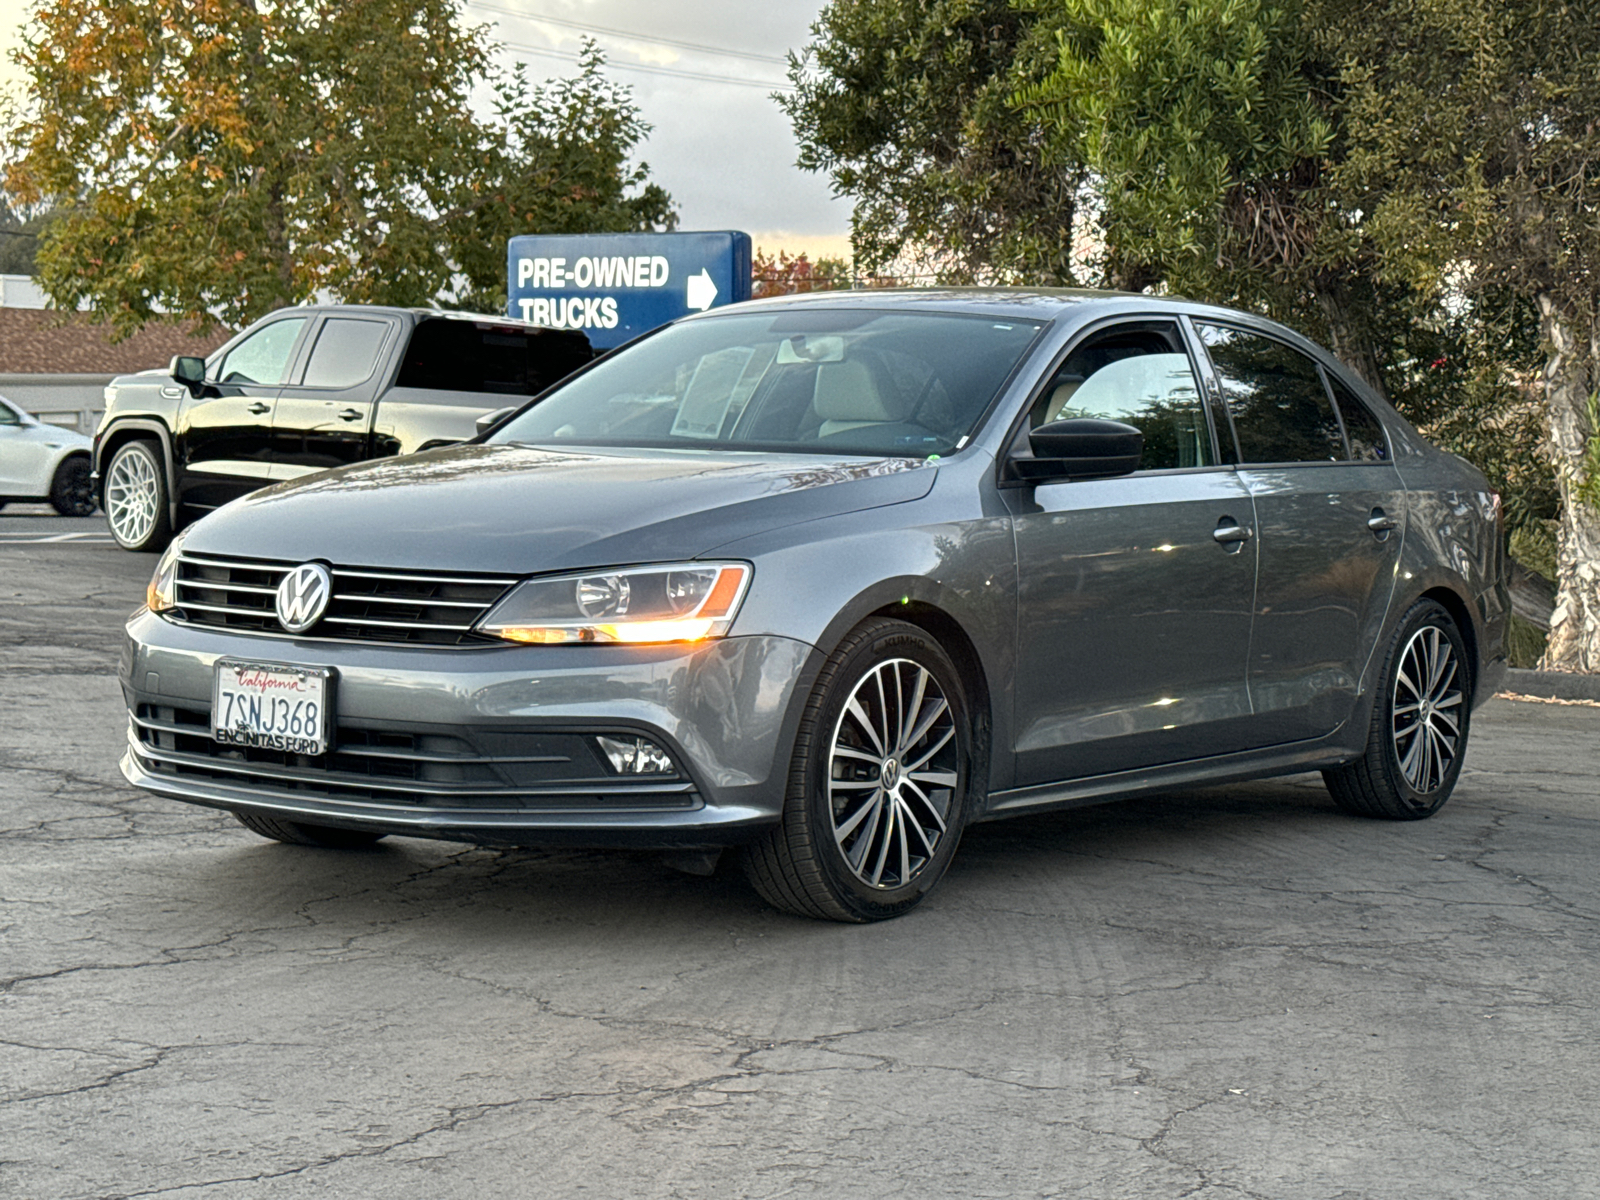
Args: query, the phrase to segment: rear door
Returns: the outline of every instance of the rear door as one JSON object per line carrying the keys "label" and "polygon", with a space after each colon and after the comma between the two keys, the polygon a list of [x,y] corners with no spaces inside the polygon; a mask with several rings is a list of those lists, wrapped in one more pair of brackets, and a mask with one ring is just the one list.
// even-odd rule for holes
{"label": "rear door", "polygon": [[1248,678],[1263,745],[1326,736],[1348,718],[1392,596],[1404,529],[1405,494],[1380,425],[1344,384],[1338,388],[1349,417],[1349,434],[1328,388],[1333,381],[1313,359],[1282,341],[1255,330],[1210,323],[1196,325],[1216,373],[1237,439],[1241,477],[1254,499],[1259,531],[1259,569]]}
{"label": "rear door", "polygon": [[381,368],[391,362],[391,346],[400,333],[400,321],[395,316],[336,314],[325,315],[311,334],[308,352],[278,397],[272,428],[272,477],[281,481],[371,458],[370,442],[377,400],[386,382]]}
{"label": "rear door", "polygon": [[1223,753],[1248,746],[1252,728],[1245,674],[1256,575],[1251,497],[1233,469],[1223,463],[1178,323],[1169,319],[1120,323],[1095,332],[1068,353],[1035,402],[1030,424],[1072,417],[1102,417],[1137,425],[1145,435],[1143,467],[1127,477],[1008,487],[1019,570],[1018,664],[1014,684],[1018,786],[1030,786]]}
{"label": "rear door", "polygon": [[271,481],[271,447],[273,412],[283,383],[312,323],[310,315],[291,311],[256,328],[217,359],[198,395],[185,395],[177,418],[178,457],[181,465],[178,486],[180,502],[193,508],[214,508]]}

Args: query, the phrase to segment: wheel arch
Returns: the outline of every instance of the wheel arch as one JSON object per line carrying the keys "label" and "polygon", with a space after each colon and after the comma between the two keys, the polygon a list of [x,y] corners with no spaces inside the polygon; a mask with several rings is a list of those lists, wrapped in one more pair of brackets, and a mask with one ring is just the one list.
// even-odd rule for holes
{"label": "wheel arch", "polygon": [[[1436,585],[1419,594],[1415,600],[1432,600],[1446,609],[1459,630],[1467,651],[1467,667],[1469,674],[1469,696],[1474,703],[1477,699],[1476,690],[1481,671],[1479,634],[1471,605],[1456,591],[1444,585]],[[1408,603],[1406,612],[1413,606]]]}
{"label": "wheel arch", "polygon": [[95,484],[95,497],[101,508],[105,509],[105,470],[116,452],[132,440],[155,440],[159,445],[163,461],[168,495],[169,523],[175,531],[178,526],[178,511],[176,469],[171,433],[162,423],[151,419],[124,419],[114,423],[99,440],[92,462]]}
{"label": "wheel arch", "polygon": [[[992,684],[987,663],[1001,647],[991,647],[987,659],[979,639],[973,635],[970,622],[961,620],[960,596],[948,595],[934,580],[915,576],[885,580],[874,584],[845,605],[825,629],[816,644],[818,665],[836,650],[853,629],[869,618],[880,617],[903,621],[925,630],[945,649],[959,673],[973,716],[973,752],[972,775],[975,787],[981,790],[970,809],[975,817],[986,808],[987,795],[1008,782],[996,779],[994,746],[1005,744],[1007,714],[994,701],[1000,690]],[[808,672],[807,687],[797,690],[796,702],[802,708],[816,674]]]}

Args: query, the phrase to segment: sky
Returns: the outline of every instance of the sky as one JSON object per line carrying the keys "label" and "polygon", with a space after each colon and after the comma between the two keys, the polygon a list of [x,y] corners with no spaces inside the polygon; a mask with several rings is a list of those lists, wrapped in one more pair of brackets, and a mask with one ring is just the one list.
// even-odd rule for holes
{"label": "sky", "polygon": [[[848,255],[850,204],[832,197],[826,179],[794,167],[798,151],[789,122],[769,94],[786,83],[783,54],[803,47],[824,0],[465,0],[466,19],[493,26],[492,35],[505,45],[502,62],[526,61],[534,78],[573,73],[572,59],[587,31],[607,53],[609,77],[629,86],[653,132],[637,154],[651,167],[652,177],[675,197],[684,230],[743,230],[768,252]],[[0,0],[0,87],[15,91],[19,78],[9,59],[18,27],[29,17],[30,0]]]}

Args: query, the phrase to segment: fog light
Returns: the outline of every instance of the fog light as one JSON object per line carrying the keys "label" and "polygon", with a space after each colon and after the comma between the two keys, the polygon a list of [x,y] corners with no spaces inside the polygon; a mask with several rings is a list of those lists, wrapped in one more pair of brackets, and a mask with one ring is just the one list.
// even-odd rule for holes
{"label": "fog light", "polygon": [[597,735],[596,741],[617,773],[629,775],[676,773],[673,761],[665,751],[654,743],[641,737],[619,739]]}

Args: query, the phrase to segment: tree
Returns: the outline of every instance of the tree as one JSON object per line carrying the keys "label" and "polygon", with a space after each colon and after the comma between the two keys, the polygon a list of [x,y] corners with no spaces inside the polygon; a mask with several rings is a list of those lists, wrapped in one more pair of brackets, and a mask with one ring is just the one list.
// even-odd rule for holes
{"label": "tree", "polygon": [[812,28],[813,42],[789,64],[795,95],[779,99],[797,131],[802,168],[829,173],[835,192],[853,197],[852,244],[857,268],[880,272],[898,263],[953,282],[1079,283],[1085,171],[1077,164],[1046,160],[1038,122],[1009,106],[1013,73],[1049,51],[1032,40],[1033,18],[1004,0],[839,0],[826,6]]}
{"label": "tree", "polygon": [[[126,333],[157,315],[234,325],[323,291],[351,300],[424,304],[465,284],[474,297],[490,291],[491,280],[470,237],[526,228],[558,211],[570,223],[576,199],[615,222],[615,198],[580,169],[560,200],[536,206],[529,195],[555,169],[572,168],[572,138],[556,124],[573,119],[572,99],[598,96],[613,107],[598,115],[602,160],[641,136],[636,112],[597,80],[598,57],[591,52],[568,90],[532,91],[519,77],[501,87],[500,102],[556,100],[556,113],[500,113],[486,125],[467,103],[473,86],[491,75],[485,31],[463,26],[450,0],[44,0],[17,56],[29,77],[28,109],[10,136],[19,153],[6,171],[6,188],[23,203],[56,202],[62,213],[38,249],[39,280],[60,307],[87,306]],[[671,214],[665,194],[647,189],[647,214]],[[623,172],[624,190],[641,179]]]}
{"label": "tree", "polygon": [[752,297],[758,299],[773,296],[846,289],[851,288],[853,281],[849,262],[843,259],[823,257],[813,263],[805,252],[792,256],[780,249],[776,255],[767,254],[758,247],[752,259]]}
{"label": "tree", "polygon": [[1522,297],[1537,308],[1545,352],[1543,375],[1547,444],[1560,488],[1559,585],[1544,664],[1557,669],[1600,671],[1600,281],[1600,29],[1587,7],[1540,0],[1421,0],[1373,5],[1347,0],[1324,0],[1322,23],[1342,26],[1344,106],[1354,150],[1336,170],[1345,186],[1375,193],[1367,224],[1391,272],[1426,287],[1448,279],[1473,295],[1499,289]]}
{"label": "tree", "polygon": [[593,41],[585,41],[577,75],[534,86],[520,63],[509,78],[497,80],[494,116],[485,126],[482,147],[483,160],[472,189],[482,202],[470,201],[457,207],[444,224],[451,260],[468,282],[453,298],[463,307],[501,312],[507,303],[505,246],[510,237],[526,233],[644,232],[675,229],[678,217],[669,193],[650,180],[647,163],[630,164],[631,154],[650,132],[628,90],[603,77],[604,57]]}
{"label": "tree", "polygon": [[1371,315],[1381,301],[1404,302],[1404,297],[1380,297],[1354,204],[1328,187],[1325,164],[1340,153],[1332,64],[1317,54],[1299,0],[1020,0],[1055,38],[1057,51],[1048,73],[1019,89],[1015,102],[1045,119],[1052,150],[1064,164],[1086,162],[1095,175],[1111,273],[1128,287],[1160,283],[1173,292],[1259,310],[1326,334],[1336,354],[1380,394],[1388,393]]}
{"label": "tree", "polygon": [[41,234],[55,215],[47,210],[34,212],[27,208],[16,209],[0,197],[0,274],[31,275],[35,273],[35,256]]}

